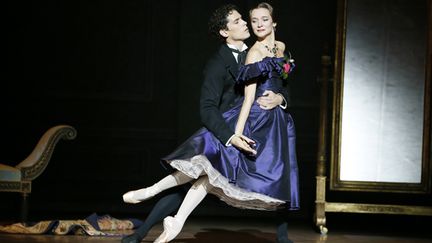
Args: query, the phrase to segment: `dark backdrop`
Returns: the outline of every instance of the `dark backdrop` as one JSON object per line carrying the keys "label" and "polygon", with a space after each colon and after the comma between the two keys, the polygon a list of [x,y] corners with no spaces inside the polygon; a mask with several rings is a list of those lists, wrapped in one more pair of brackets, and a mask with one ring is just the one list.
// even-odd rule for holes
{"label": "dark backdrop", "polygon": [[[247,10],[259,1],[180,1],[160,0],[156,1],[131,0],[127,1],[33,1],[25,3],[7,0],[7,19],[4,23],[7,43],[2,46],[7,57],[2,79],[1,99],[3,106],[1,125],[1,163],[16,165],[29,154],[42,134],[50,127],[59,124],[70,124],[78,130],[78,137],[72,141],[60,141],[46,170],[33,184],[33,191],[30,198],[30,218],[48,218],[57,215],[84,215],[92,212],[139,216],[148,212],[155,200],[137,205],[124,205],[120,195],[129,190],[151,185],[166,174],[159,164],[159,158],[167,154],[200,126],[198,104],[202,72],[206,59],[216,50],[218,42],[207,35],[207,19],[214,9],[224,3],[235,3],[242,9],[244,18],[247,19]],[[284,41],[296,60],[297,67],[291,78],[291,85],[293,105],[291,109],[297,127],[297,149],[300,171],[302,207],[293,217],[312,218],[315,195],[315,171],[319,106],[319,87],[317,80],[320,70],[320,60],[325,44],[333,49],[336,5],[334,0],[307,1],[282,0],[272,1],[277,13],[277,39]],[[256,215],[260,212],[232,209],[210,196],[196,211],[196,215]],[[20,200],[19,194],[1,193],[0,216],[17,218]]]}

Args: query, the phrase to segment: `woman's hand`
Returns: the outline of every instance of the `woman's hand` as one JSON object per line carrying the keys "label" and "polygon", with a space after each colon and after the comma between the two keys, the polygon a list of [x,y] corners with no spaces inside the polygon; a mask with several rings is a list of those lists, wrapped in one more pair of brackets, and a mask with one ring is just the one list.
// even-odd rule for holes
{"label": "woman's hand", "polygon": [[237,134],[231,139],[231,145],[235,146],[238,149],[245,152],[255,155],[257,154],[256,150],[253,148],[255,145],[255,141],[243,135]]}

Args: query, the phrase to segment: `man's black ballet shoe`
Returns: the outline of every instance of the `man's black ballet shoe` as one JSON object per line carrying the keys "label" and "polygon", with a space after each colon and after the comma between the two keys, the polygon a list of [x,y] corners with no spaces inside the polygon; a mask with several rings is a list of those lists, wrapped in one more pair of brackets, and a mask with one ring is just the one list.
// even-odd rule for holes
{"label": "man's black ballet shoe", "polygon": [[279,239],[278,237],[276,243],[295,243],[286,237],[280,237]]}

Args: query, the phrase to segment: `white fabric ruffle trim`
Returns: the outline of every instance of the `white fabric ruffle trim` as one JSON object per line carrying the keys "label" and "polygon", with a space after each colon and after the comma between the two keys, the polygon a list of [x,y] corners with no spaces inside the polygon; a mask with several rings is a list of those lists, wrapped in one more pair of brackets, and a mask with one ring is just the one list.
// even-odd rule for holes
{"label": "white fabric ruffle trim", "polygon": [[215,169],[213,167],[208,159],[203,155],[198,155],[189,159],[183,160],[173,160],[168,162],[172,167],[195,179],[205,174],[207,175],[210,183],[213,187],[209,193],[211,193],[217,196],[223,201],[232,206],[245,209],[266,210],[276,210],[280,206],[286,202],[284,201],[258,193],[249,191],[239,187],[229,182],[227,178],[222,175]]}

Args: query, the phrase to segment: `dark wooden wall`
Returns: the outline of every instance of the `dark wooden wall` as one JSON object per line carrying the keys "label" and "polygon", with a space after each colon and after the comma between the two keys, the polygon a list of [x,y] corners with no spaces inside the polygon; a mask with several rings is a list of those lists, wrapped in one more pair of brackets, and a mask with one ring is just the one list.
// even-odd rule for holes
{"label": "dark wooden wall", "polygon": [[[58,144],[48,168],[34,183],[30,203],[30,214],[46,218],[52,215],[83,214],[94,212],[140,216],[148,212],[154,200],[140,205],[124,205],[120,196],[128,190],[151,185],[166,174],[159,164],[159,158],[167,154],[200,126],[198,104],[202,70],[208,57],[216,50],[217,42],[207,35],[207,21],[211,12],[223,3],[233,2],[243,9],[243,16],[247,20],[247,9],[258,1],[173,1],[165,0],[153,1],[132,0],[128,1],[34,1],[25,4],[8,0],[6,30],[7,44],[3,46],[7,59],[2,79],[1,99],[3,106],[1,124],[1,162],[14,166],[28,155],[44,131],[55,124],[70,124],[78,130],[78,137],[73,141],[62,141]],[[319,105],[319,87],[317,80],[320,70],[320,57],[326,43],[332,50],[334,43],[335,1],[281,1],[272,1],[278,15],[277,37],[285,43],[296,59],[297,67],[291,81],[293,105],[291,112],[296,122],[298,154],[301,180],[302,209],[293,215],[304,218],[311,218],[313,213],[315,170]],[[199,214],[252,214],[224,206],[210,197],[195,213]],[[14,217],[18,214],[19,194],[1,193],[0,215]],[[222,208],[215,213],[214,207]]]}

